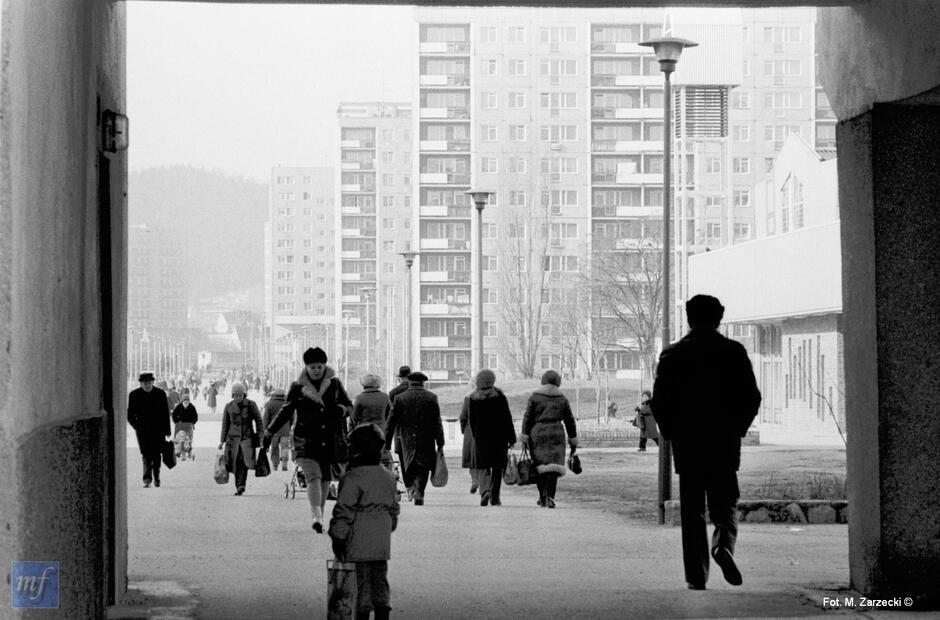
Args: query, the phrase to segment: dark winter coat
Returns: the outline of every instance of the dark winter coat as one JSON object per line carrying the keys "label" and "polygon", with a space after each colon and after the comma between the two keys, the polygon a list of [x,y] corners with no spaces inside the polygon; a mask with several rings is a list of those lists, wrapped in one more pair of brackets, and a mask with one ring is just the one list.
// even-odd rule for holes
{"label": "dark winter coat", "polygon": [[402,450],[401,454],[403,470],[408,470],[413,464],[417,464],[429,470],[433,470],[436,459],[436,446],[443,447],[444,443],[443,427],[437,395],[418,385],[411,385],[408,390],[396,396],[387,425],[386,438],[386,450],[390,447],[393,436],[400,436]]}
{"label": "dark winter coat", "polygon": [[[390,407],[389,416],[391,413],[391,408],[394,404],[395,399],[398,395],[407,391],[409,385],[408,381],[403,381],[389,391],[388,395],[390,403]],[[400,438],[396,436],[394,440],[394,448],[400,459],[401,459],[402,450]]]}
{"label": "dark winter coat", "polygon": [[215,385],[210,385],[207,391],[207,405],[211,408],[215,408],[217,405],[217,397],[218,391]]}
{"label": "dark winter coat", "polygon": [[365,423],[375,424],[384,433],[388,416],[390,412],[390,401],[388,396],[379,389],[370,387],[365,389],[356,397],[350,417],[350,427],[354,428],[360,424]]}
{"label": "dark winter coat", "polygon": [[330,466],[338,463],[337,445],[345,444],[346,433],[345,429],[347,412],[352,404],[340,380],[332,368],[327,367],[321,381],[313,381],[303,369],[298,380],[291,385],[284,405],[265,430],[273,435],[291,419],[295,419],[292,436],[295,458],[308,458],[318,461],[325,482],[331,479]]}
{"label": "dark winter coat", "polygon": [[740,464],[740,443],[758,411],[761,397],[747,352],[741,344],[724,336],[714,329],[694,329],[679,341],[664,349],[660,356],[650,405],[662,436],[672,442],[676,471],[695,470],[720,472],[737,470]]}
{"label": "dark winter coat", "polygon": [[236,460],[240,448],[242,453],[244,462],[247,468],[251,469],[255,468],[255,446],[259,444],[262,430],[262,422],[259,410],[255,402],[247,398],[243,398],[240,404],[233,400],[224,407],[222,414],[221,442],[225,444],[224,451],[226,466],[229,472],[234,472]]}
{"label": "dark winter coat", "polygon": [[639,406],[636,418],[637,426],[640,431],[640,437],[648,439],[658,439],[659,435],[654,417],[648,400],[644,400]]}
{"label": "dark winter coat", "polygon": [[329,534],[334,540],[345,541],[346,560],[354,562],[365,561],[381,561],[390,559],[391,532],[396,529],[400,509],[394,475],[382,465],[362,465],[356,466],[352,465],[341,477],[329,527]]}
{"label": "dark winter coat", "polygon": [[468,404],[469,396],[466,396],[464,401],[459,419],[460,428],[463,435],[463,439],[461,459],[461,468],[473,468],[473,455],[475,450],[473,436],[471,429],[468,422],[469,408]]}
{"label": "dark winter coat", "polygon": [[522,435],[526,437],[534,461],[540,474],[553,472],[563,476],[566,472],[566,432],[568,438],[576,437],[576,424],[568,401],[559,388],[552,384],[548,383],[535,390],[529,398],[522,426]]}
{"label": "dark winter coat", "polygon": [[148,394],[142,387],[130,391],[128,398],[128,421],[136,433],[139,448],[142,455],[146,456],[161,452],[166,437],[171,434],[169,411],[165,392],[154,386]]}
{"label": "dark winter coat", "polygon": [[[282,392],[276,395],[272,395],[269,400],[265,403],[262,413],[262,420],[263,428],[267,429],[285,404],[286,398]],[[282,437],[288,436],[292,430],[294,418],[284,423],[277,432],[272,434],[272,443],[278,443]]]}
{"label": "dark winter coat", "polygon": [[181,403],[181,397],[179,393],[173,389],[171,389],[166,392],[167,396],[168,408],[170,412],[174,411],[177,406]]}
{"label": "dark winter coat", "polygon": [[476,390],[464,399],[464,407],[460,415],[461,427],[466,426],[472,438],[469,467],[483,469],[505,466],[508,448],[516,442],[515,430],[507,398],[497,387],[486,390]]}
{"label": "dark winter coat", "polygon": [[185,407],[181,402],[174,409],[171,418],[174,423],[184,423],[195,424],[198,420],[198,414],[196,408],[191,403]]}

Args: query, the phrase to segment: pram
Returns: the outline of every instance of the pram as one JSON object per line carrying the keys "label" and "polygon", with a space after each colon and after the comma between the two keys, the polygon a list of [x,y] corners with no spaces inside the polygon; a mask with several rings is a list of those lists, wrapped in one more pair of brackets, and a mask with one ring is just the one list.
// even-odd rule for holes
{"label": "pram", "polygon": [[177,460],[195,460],[195,456],[192,448],[193,428],[193,424],[189,423],[177,423],[175,427],[174,442],[175,453]]}
{"label": "pram", "polygon": [[[285,484],[285,499],[291,499],[295,498],[297,490],[306,490],[307,484],[304,474],[299,464],[295,463],[293,472],[290,481]],[[332,480],[328,488],[327,499],[331,499],[335,500],[338,489],[338,480]]]}

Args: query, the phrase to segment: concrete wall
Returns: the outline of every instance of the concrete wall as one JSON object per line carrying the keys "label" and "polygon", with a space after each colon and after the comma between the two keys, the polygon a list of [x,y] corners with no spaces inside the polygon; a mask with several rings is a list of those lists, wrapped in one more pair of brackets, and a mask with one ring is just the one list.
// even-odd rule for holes
{"label": "concrete wall", "polygon": [[[123,355],[111,357],[109,350],[123,351],[125,258],[124,155],[104,166],[112,182],[112,194],[99,201],[98,106],[124,111],[124,4],[91,0],[3,0],[0,142],[0,332],[4,345],[0,351],[0,441],[6,448],[0,452],[0,554],[8,585],[12,560],[59,560],[60,610],[42,615],[68,618],[98,617],[126,571],[126,511],[114,480],[124,480],[124,446],[123,386],[110,387],[111,376],[123,377]],[[0,609],[11,610],[10,586],[0,588]],[[112,211],[99,212],[99,205],[111,203]]]}

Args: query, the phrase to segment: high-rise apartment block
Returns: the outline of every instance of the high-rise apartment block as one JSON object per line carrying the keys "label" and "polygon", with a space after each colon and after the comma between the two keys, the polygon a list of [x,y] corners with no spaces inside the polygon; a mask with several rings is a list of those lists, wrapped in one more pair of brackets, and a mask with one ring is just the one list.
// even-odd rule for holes
{"label": "high-rise apartment block", "polygon": [[390,382],[394,370],[405,360],[406,282],[407,272],[401,253],[411,249],[412,229],[412,178],[413,166],[411,105],[402,103],[368,102],[340,104],[338,111],[340,137],[337,210],[336,245],[340,252],[336,265],[336,283],[333,313],[342,324],[336,335],[336,356],[346,360],[344,368],[357,375],[372,371]]}
{"label": "high-rise apartment block", "polygon": [[265,267],[265,297],[266,319],[270,329],[270,362],[281,367],[295,367],[304,349],[309,346],[320,346],[327,350],[335,340],[337,324],[334,303],[336,250],[334,230],[337,224],[335,214],[335,172],[331,167],[275,167],[271,173],[269,221],[266,228]]}
{"label": "high-rise apartment block", "polygon": [[184,330],[187,325],[186,309],[188,301],[184,277],[184,261],[178,232],[141,224],[128,226],[128,246],[134,249],[128,263],[128,328],[140,334],[145,330],[151,335],[163,332]]}

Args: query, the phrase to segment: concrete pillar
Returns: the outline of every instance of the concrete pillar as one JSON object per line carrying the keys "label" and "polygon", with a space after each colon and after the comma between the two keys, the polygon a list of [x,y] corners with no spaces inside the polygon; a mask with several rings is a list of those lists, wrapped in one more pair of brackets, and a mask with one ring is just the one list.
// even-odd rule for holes
{"label": "concrete pillar", "polygon": [[940,267],[940,151],[940,108],[930,95],[892,104],[877,104],[868,112],[841,123],[837,130],[839,184],[843,254],[843,285],[848,463],[850,573],[853,586],[864,594],[879,597],[910,596],[922,604],[936,606],[940,600],[937,578],[940,573]]}

